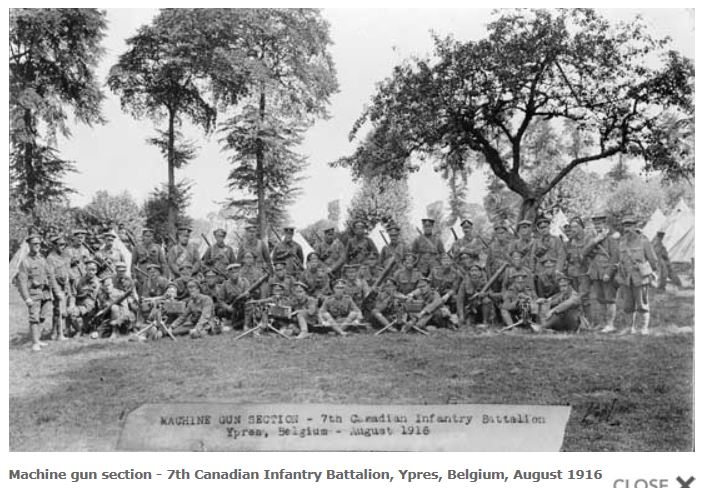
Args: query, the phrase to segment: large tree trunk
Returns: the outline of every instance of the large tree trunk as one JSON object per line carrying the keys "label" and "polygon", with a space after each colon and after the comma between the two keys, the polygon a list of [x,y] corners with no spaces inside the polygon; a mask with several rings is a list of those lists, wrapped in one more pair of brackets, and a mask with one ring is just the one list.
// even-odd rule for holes
{"label": "large tree trunk", "polygon": [[[256,142],[256,177],[257,213],[258,225],[261,238],[265,239],[267,228],[267,223],[265,203],[264,163],[264,142],[259,138]],[[266,101],[264,90],[261,90],[259,104],[259,112],[260,120],[263,121],[265,117]]]}
{"label": "large tree trunk", "polygon": [[[31,213],[34,217],[37,197],[37,183],[33,165],[34,151],[34,145],[32,141],[28,141],[24,143],[23,158],[24,171],[25,175],[26,193],[24,196],[24,200],[22,209],[26,212]],[[24,117],[25,130],[28,138],[32,132],[32,115],[31,110],[25,108]]]}
{"label": "large tree trunk", "polygon": [[528,196],[523,196],[523,197],[519,213],[519,221],[524,220],[529,220],[535,222],[538,215],[538,211],[542,200],[541,196],[532,195]]}
{"label": "large tree trunk", "polygon": [[169,108],[168,129],[167,154],[168,166],[168,186],[167,193],[168,197],[167,212],[167,232],[173,235],[176,227],[176,195],[175,172],[175,153],[174,149],[175,141],[175,111]]}

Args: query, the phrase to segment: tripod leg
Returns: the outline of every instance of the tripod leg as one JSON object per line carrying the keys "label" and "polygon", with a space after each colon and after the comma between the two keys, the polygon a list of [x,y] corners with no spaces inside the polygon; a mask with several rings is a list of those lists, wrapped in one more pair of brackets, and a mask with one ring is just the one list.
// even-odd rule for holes
{"label": "tripod leg", "polygon": [[267,328],[270,329],[288,340],[292,339],[291,338],[272,325],[268,323],[267,324]]}
{"label": "tripod leg", "polygon": [[248,329],[237,336],[233,339],[236,341],[256,331],[260,330],[261,327],[262,326],[258,325],[249,329]]}

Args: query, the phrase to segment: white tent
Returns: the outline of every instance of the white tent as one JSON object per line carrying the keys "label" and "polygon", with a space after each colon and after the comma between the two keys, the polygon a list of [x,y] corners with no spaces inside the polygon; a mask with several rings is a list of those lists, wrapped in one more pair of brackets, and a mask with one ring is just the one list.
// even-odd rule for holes
{"label": "white tent", "polygon": [[27,256],[29,248],[27,243],[23,239],[23,241],[19,248],[14,255],[10,261],[9,268],[9,279],[10,283],[12,283],[18,271],[19,265],[22,260]]}
{"label": "white tent", "polygon": [[549,231],[551,235],[560,237],[563,241],[567,240],[567,237],[563,231],[563,226],[569,222],[563,211],[559,209],[553,216],[550,226],[550,230]]}
{"label": "white tent", "polygon": [[647,223],[642,229],[642,234],[646,236],[650,241],[655,236],[657,231],[663,226],[666,221],[666,218],[661,209],[657,208],[652,215]]}
{"label": "white tent", "polygon": [[131,273],[132,254],[118,236],[114,241],[113,245],[116,249],[120,250],[125,258],[125,263],[127,266],[127,274],[130,275]]}
{"label": "white tent", "polygon": [[294,234],[292,240],[301,246],[303,252],[304,258],[304,262],[308,256],[313,250],[312,246],[308,242],[298,230]]}
{"label": "white tent", "polygon": [[[369,236],[377,248],[378,252],[382,250],[385,245],[385,241],[383,237],[384,229],[379,221],[371,231],[370,230]],[[384,235],[386,236],[386,232]]]}
{"label": "white tent", "polygon": [[694,256],[694,243],[695,237],[693,225],[669,250],[669,257],[672,262],[690,262]]}
{"label": "white tent", "polygon": [[[460,223],[460,219],[456,219],[451,227],[455,232],[459,239],[464,235]],[[450,235],[449,235],[444,244],[446,250],[450,250],[452,246],[455,241],[455,238],[451,230]]]}
{"label": "white tent", "polygon": [[694,228],[694,214],[690,208],[681,200],[676,206],[671,214],[667,216],[664,223],[659,230],[664,232],[664,237],[663,242],[670,255],[671,250],[690,230]]}

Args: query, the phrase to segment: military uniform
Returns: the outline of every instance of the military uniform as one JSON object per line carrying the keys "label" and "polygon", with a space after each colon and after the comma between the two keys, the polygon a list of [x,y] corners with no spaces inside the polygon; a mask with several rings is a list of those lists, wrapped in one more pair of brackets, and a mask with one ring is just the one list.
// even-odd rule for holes
{"label": "military uniform", "polygon": [[554,310],[553,314],[542,324],[542,329],[549,329],[564,332],[575,332],[579,330],[581,318],[581,300],[580,296],[570,285],[565,291],[554,295],[545,304]]}
{"label": "military uniform", "polygon": [[652,271],[658,268],[658,260],[647,238],[639,233],[632,235],[623,235],[619,241],[619,249],[620,257],[616,277],[624,302],[624,312],[630,314],[636,312],[649,313],[648,292],[648,287],[652,285]]}
{"label": "military uniform", "polygon": [[272,290],[274,285],[277,284],[281,285],[283,288],[282,292],[284,296],[290,296],[294,282],[296,281],[292,276],[287,274],[283,276],[279,276],[275,275],[270,276],[268,283],[268,287],[270,291]]}
{"label": "military uniform", "polygon": [[215,333],[219,332],[214,323],[214,307],[212,299],[206,295],[199,293],[194,296],[188,298],[186,302],[185,310],[171,325],[173,329],[172,332],[175,335],[184,335],[189,334],[195,337],[199,337],[205,333]]}
{"label": "military uniform", "polygon": [[593,236],[585,231],[581,231],[580,233],[572,235],[566,246],[566,265],[565,274],[570,279],[572,287],[579,293],[582,301],[583,311],[586,317],[590,317],[590,278],[588,272],[589,264],[586,255],[590,248],[590,242]]}
{"label": "military uniform", "polygon": [[522,262],[525,267],[533,272],[535,265],[533,256],[533,252],[535,247],[535,241],[533,237],[529,236],[528,238],[520,238],[513,240],[508,249],[509,256],[516,251],[522,254]]}
{"label": "military uniform", "polygon": [[524,265],[517,267],[513,265],[508,265],[505,269],[502,276],[501,282],[503,291],[509,288],[514,281],[517,275],[522,274],[527,275],[527,280],[533,288],[534,276],[530,268]]}
{"label": "military uniform", "polygon": [[38,253],[35,255],[28,255],[20,263],[18,267],[17,278],[16,284],[21,297],[25,301],[31,298],[32,302],[28,307],[29,322],[30,326],[38,326],[43,323],[51,312],[52,298],[52,289],[56,289],[56,284],[51,267],[44,258]]}
{"label": "military uniform", "polygon": [[202,257],[202,263],[208,267],[214,268],[222,274],[225,274],[228,266],[236,261],[236,257],[233,249],[230,245],[217,243],[209,246]]}
{"label": "military uniform", "polygon": [[75,284],[78,280],[85,272],[85,262],[91,258],[91,255],[85,247],[86,246],[73,244],[68,246],[64,252],[65,252],[69,260],[70,266],[69,273],[72,284]]}
{"label": "military uniform", "polygon": [[283,240],[275,245],[272,251],[272,262],[284,261],[287,273],[292,276],[298,276],[303,270],[303,264],[304,260],[303,251],[300,245],[293,240],[289,241]]}
{"label": "military uniform", "polygon": [[526,280],[522,285],[515,281],[503,293],[502,315],[505,321],[505,325],[509,325],[520,318],[522,313],[525,311],[529,313],[533,316],[537,316],[536,295],[533,285]]}
{"label": "military uniform", "polygon": [[477,264],[483,267],[487,265],[487,247],[479,237],[475,237],[465,235],[453,243],[450,250],[450,255],[457,260],[462,253],[466,253],[472,256],[476,256]]}
{"label": "military uniform", "polygon": [[[264,274],[263,270],[255,264],[251,265],[242,265],[242,266],[238,274],[240,278],[246,281],[251,285],[257,282]],[[268,296],[269,292],[268,282],[265,282],[256,290],[251,293],[251,299],[256,300]]]}
{"label": "military uniform", "polygon": [[681,287],[682,285],[680,278],[674,271],[671,265],[669,254],[661,238],[658,236],[651,241],[652,248],[659,261],[658,272],[658,290],[665,290],[668,279],[671,279],[676,286]]}
{"label": "military uniform", "polygon": [[394,280],[397,281],[399,293],[408,294],[415,290],[418,282],[422,277],[421,273],[416,268],[410,269],[404,267],[396,272],[393,276]]}
{"label": "military uniform", "polygon": [[104,247],[95,253],[100,262],[106,266],[99,270],[98,277],[101,278],[114,274],[115,270],[115,265],[118,263],[125,263],[126,259],[122,252],[118,249],[114,247]]}
{"label": "military uniform", "polygon": [[[133,269],[138,268],[146,272],[147,268],[151,263],[159,266],[163,276],[168,276],[169,268],[167,264],[166,257],[162,248],[159,244],[152,242],[150,244],[146,245],[142,243],[137,245],[134,250],[132,258],[132,263]],[[139,276],[143,276],[141,273],[133,271],[132,275],[138,278],[139,281],[145,281]]]}
{"label": "military uniform", "polygon": [[351,316],[351,320],[358,320],[362,318],[362,315],[359,308],[350,296],[346,294],[339,298],[334,295],[327,298],[320,309],[320,316],[321,322],[326,323],[332,320],[336,321]]}
{"label": "military uniform", "polygon": [[411,247],[411,250],[417,258],[417,268],[422,275],[427,276],[433,268],[440,265],[440,258],[445,252],[444,246],[440,238],[434,235],[429,236],[425,235],[419,235],[414,240]]}
{"label": "military uniform", "polygon": [[352,265],[358,265],[366,263],[370,258],[379,259],[379,255],[376,247],[373,241],[368,236],[357,237],[359,236],[353,236],[348,240],[346,248],[346,263]]}
{"label": "military uniform", "polygon": [[379,260],[380,266],[385,267],[393,258],[397,263],[401,264],[404,256],[406,253],[410,252],[410,247],[405,243],[400,241],[395,244],[390,243],[384,246],[380,253]]}
{"label": "military uniform", "polygon": [[[421,328],[425,328],[429,324],[441,327],[448,325],[451,314],[448,306],[444,304],[438,307],[429,314],[418,317],[417,326]],[[411,293],[411,298],[420,301],[424,308],[441,299],[441,295],[429,286],[425,291],[418,288]]]}
{"label": "military uniform", "polygon": [[555,270],[549,273],[543,270],[535,277],[537,297],[541,298],[548,298],[559,292],[558,275]]}
{"label": "military uniform", "polygon": [[[512,239],[500,240],[495,237],[489,244],[488,250],[487,267],[487,272],[488,276],[492,276],[504,264],[510,262],[510,254],[509,250],[511,246]],[[491,287],[496,292],[502,292],[502,280],[497,279]]]}
{"label": "military uniform", "polygon": [[141,284],[140,291],[140,295],[143,297],[158,297],[163,295],[166,291],[169,281],[165,277],[161,276],[152,277],[150,276]]}
{"label": "military uniform", "polygon": [[52,251],[47,258],[47,264],[51,268],[55,283],[55,288],[53,291],[53,309],[52,324],[53,334],[58,338],[63,337],[65,332],[65,324],[69,299],[72,294],[73,288],[71,278],[71,272],[70,259],[66,252],[60,253],[56,251]]}
{"label": "military uniform", "polygon": [[556,260],[556,269],[563,270],[565,265],[565,252],[564,245],[559,237],[548,234],[546,235],[540,235],[535,238],[533,247],[531,250],[531,259],[534,265],[532,271],[538,275],[542,272],[543,264],[547,258]]}
{"label": "military uniform", "polygon": [[339,271],[345,262],[346,256],[346,247],[337,237],[331,242],[329,243],[324,240],[317,242],[314,248],[315,251],[319,256],[322,262],[331,270]]}
{"label": "military uniform", "polygon": [[190,242],[186,245],[182,245],[178,243],[170,248],[167,254],[167,262],[172,276],[180,276],[180,269],[186,262],[192,266],[192,272],[195,276],[200,271],[201,263],[198,247],[195,243]]}
{"label": "military uniform", "polygon": [[252,240],[246,237],[241,242],[238,248],[236,259],[236,261],[244,266],[244,257],[245,253],[250,252],[254,258],[254,264],[263,271],[271,272],[272,266],[269,250],[267,244],[260,239],[256,239]]}
{"label": "military uniform", "polygon": [[491,316],[493,303],[488,291],[484,296],[480,296],[472,297],[480,292],[487,283],[487,279],[484,275],[474,278],[467,274],[462,280],[458,290],[457,306],[458,310],[459,322],[462,324],[467,321],[469,325],[482,324],[489,325],[491,321]]}
{"label": "military uniform", "polygon": [[236,282],[231,279],[225,280],[222,284],[218,285],[216,292],[215,311],[216,316],[231,321],[233,325],[240,321],[244,320],[244,302],[239,303],[235,303],[236,299],[247,291],[251,284],[245,278],[239,277]]}
{"label": "military uniform", "polygon": [[324,272],[322,266],[315,268],[308,267],[303,275],[303,280],[306,285],[311,296],[322,301],[322,298],[332,293],[330,286],[330,278],[327,273]]}

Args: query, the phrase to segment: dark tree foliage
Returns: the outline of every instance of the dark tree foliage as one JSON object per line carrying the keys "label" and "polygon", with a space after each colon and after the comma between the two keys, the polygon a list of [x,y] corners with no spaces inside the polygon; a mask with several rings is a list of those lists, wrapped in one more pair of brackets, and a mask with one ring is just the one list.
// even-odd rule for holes
{"label": "dark tree foliage", "polygon": [[94,71],[104,50],[100,46],[106,27],[105,12],[95,9],[10,9],[9,61],[10,83],[10,167],[11,189],[22,211],[32,213],[39,203],[61,199],[71,191],[63,182],[66,173],[74,170],[73,163],[60,157],[56,148],[56,135],[70,136],[67,121],[71,111],[77,121],[90,125],[103,122],[100,108],[103,95]]}
{"label": "dark tree foliage", "polygon": [[[356,174],[367,174],[370,164],[378,171],[397,176],[418,168],[419,161],[413,156],[441,158],[441,165],[464,166],[470,154],[479,153],[482,161],[511,190],[522,198],[521,216],[533,218],[543,197],[574,169],[589,162],[624,153],[647,158],[647,169],[667,169],[680,176],[693,173],[676,158],[667,158],[671,148],[659,135],[668,114],[675,113],[680,120],[693,114],[694,68],[692,61],[672,51],[665,51],[667,40],[653,38],[640,17],[628,23],[612,24],[591,9],[497,11],[485,38],[475,41],[461,42],[451,38],[436,38],[433,58],[410,60],[394,68],[392,75],[380,84],[371,104],[353,127],[353,137],[367,121],[372,123],[375,145],[370,158],[354,158],[348,162]],[[534,124],[545,120],[574,125],[594,143],[579,156],[564,156],[558,170],[541,186],[532,186],[526,176],[527,163],[525,138]],[[649,60],[660,55],[661,65],[651,68]]]}
{"label": "dark tree foliage", "polygon": [[163,242],[168,242],[167,235],[174,236],[173,230],[169,225],[167,219],[171,202],[175,207],[175,226],[186,225],[191,224],[191,218],[187,215],[186,210],[190,204],[192,183],[186,181],[181,181],[176,183],[173,194],[174,196],[170,201],[169,194],[169,190],[166,184],[159,187],[154,188],[145,202],[142,207],[142,213],[144,217],[145,226],[153,229],[157,238]]}

